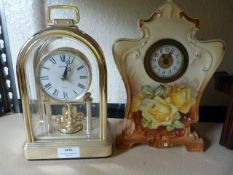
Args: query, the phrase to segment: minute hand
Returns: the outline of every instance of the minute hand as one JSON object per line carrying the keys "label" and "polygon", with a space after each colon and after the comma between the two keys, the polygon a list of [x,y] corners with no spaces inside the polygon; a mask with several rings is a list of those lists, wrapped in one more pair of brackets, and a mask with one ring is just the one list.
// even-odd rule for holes
{"label": "minute hand", "polygon": [[167,58],[167,59],[171,56],[172,50],[171,50],[168,55]]}
{"label": "minute hand", "polygon": [[67,79],[68,69],[68,64],[67,64],[64,72],[62,78],[63,80]]}

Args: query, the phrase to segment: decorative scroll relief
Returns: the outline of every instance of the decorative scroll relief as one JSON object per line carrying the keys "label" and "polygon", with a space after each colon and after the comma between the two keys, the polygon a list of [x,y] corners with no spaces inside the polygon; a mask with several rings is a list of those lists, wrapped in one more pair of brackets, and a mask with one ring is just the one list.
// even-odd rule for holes
{"label": "decorative scroll relief", "polygon": [[[194,131],[190,129],[192,123],[198,122],[198,113],[199,103],[204,89],[222,59],[224,52],[224,43],[221,41],[199,41],[196,37],[200,20],[191,18],[185,13],[181,9],[176,3],[170,1],[161,6],[148,20],[140,20],[140,28],[143,34],[140,39],[122,39],[117,41],[113,47],[113,52],[116,63],[123,78],[127,92],[127,103],[125,111],[125,123],[123,131],[117,138],[118,145],[128,148],[138,143],[146,143],[152,146],[159,147],[165,147],[182,144],[190,151],[202,151],[204,146],[203,142]],[[180,75],[170,75],[172,70],[176,66],[181,66],[178,72],[183,71]],[[153,57],[149,62],[149,67],[146,68],[145,59],[148,59],[148,55]],[[187,67],[183,66],[182,60],[188,60]],[[166,39],[166,44],[157,44]],[[147,54],[151,49],[156,48],[151,54]],[[159,69],[164,70],[165,73],[158,73]],[[171,48],[176,48],[177,52],[171,53],[175,50]],[[156,62],[152,64],[152,61]]]}

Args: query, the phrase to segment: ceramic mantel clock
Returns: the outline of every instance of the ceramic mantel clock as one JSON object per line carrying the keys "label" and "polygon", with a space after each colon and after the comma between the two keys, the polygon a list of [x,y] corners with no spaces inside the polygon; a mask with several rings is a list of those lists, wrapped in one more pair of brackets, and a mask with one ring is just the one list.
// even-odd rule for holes
{"label": "ceramic mantel clock", "polygon": [[143,34],[140,39],[121,39],[116,42],[113,47],[113,52],[115,61],[124,81],[127,92],[127,102],[125,110],[125,118],[122,132],[117,137],[116,141],[119,147],[129,148],[136,144],[148,144],[155,147],[169,147],[177,145],[184,145],[188,151],[203,151],[204,147],[203,139],[191,128],[192,124],[198,121],[198,112],[200,100],[205,87],[216,69],[222,60],[224,53],[224,43],[218,40],[206,41],[199,41],[195,36],[199,26],[199,20],[190,17],[174,2],[168,1],[158,9],[149,19],[140,21],[140,28]]}
{"label": "ceramic mantel clock", "polygon": [[[111,154],[111,146],[107,123],[107,91],[106,87],[107,85],[106,68],[104,56],[97,42],[88,35],[78,29],[75,24],[79,22],[79,11],[76,7],[70,6],[51,6],[48,10],[50,27],[34,35],[24,46],[20,52],[17,64],[17,72],[22,101],[24,119],[26,130],[27,139],[24,145],[24,151],[26,159],[56,159],[73,158],[96,157],[105,157]],[[76,19],[52,19],[52,11],[67,10],[75,14]],[[93,105],[97,106],[94,113],[92,109]]]}

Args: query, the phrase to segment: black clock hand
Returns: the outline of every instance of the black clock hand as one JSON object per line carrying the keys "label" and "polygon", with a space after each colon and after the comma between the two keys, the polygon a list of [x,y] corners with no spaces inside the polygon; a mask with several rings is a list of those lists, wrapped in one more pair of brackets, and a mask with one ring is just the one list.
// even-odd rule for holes
{"label": "black clock hand", "polygon": [[165,64],[168,64],[168,57],[165,57],[164,53],[162,56],[163,60],[164,65]]}
{"label": "black clock hand", "polygon": [[172,50],[171,50],[168,55],[167,58],[167,59],[171,56]]}
{"label": "black clock hand", "polygon": [[68,69],[68,65],[70,64],[67,64],[64,72],[62,78],[63,80],[67,79]]}
{"label": "black clock hand", "polygon": [[172,51],[170,51],[168,55],[165,57],[165,55],[161,56],[163,57],[163,62],[164,64],[168,64],[169,63],[169,59],[171,55]]}

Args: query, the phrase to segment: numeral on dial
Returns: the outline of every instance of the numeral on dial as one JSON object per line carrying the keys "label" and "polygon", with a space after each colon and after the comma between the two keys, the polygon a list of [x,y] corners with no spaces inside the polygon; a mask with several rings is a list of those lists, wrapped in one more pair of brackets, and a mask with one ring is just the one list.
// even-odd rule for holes
{"label": "numeral on dial", "polygon": [[80,76],[80,79],[87,79],[87,76]]}
{"label": "numeral on dial", "polygon": [[77,68],[78,71],[82,69],[83,68],[85,67],[83,65]]}
{"label": "numeral on dial", "polygon": [[53,58],[48,59],[54,64],[56,64],[56,60]]}
{"label": "numeral on dial", "polygon": [[79,83],[78,86],[79,87],[82,89],[86,88],[85,87],[83,84]]}
{"label": "numeral on dial", "polygon": [[44,85],[44,89],[48,90],[47,91],[52,88],[52,84],[50,83],[48,83]]}
{"label": "numeral on dial", "polygon": [[69,64],[73,64],[74,60],[74,58],[69,57],[69,58],[66,63]]}
{"label": "numeral on dial", "polygon": [[74,89],[73,92],[75,95],[79,95],[78,94]]}
{"label": "numeral on dial", "polygon": [[41,76],[40,79],[43,80],[49,80],[49,77],[47,76]]}
{"label": "numeral on dial", "polygon": [[63,92],[63,97],[66,99],[68,99],[68,93],[64,91]]}
{"label": "numeral on dial", "polygon": [[66,58],[65,60],[65,55],[63,54],[61,55],[60,56],[61,62],[65,62]]}
{"label": "numeral on dial", "polygon": [[48,70],[50,70],[50,68],[44,66],[41,68]]}
{"label": "numeral on dial", "polygon": [[53,93],[53,96],[56,97],[57,97],[59,92],[56,88]]}

